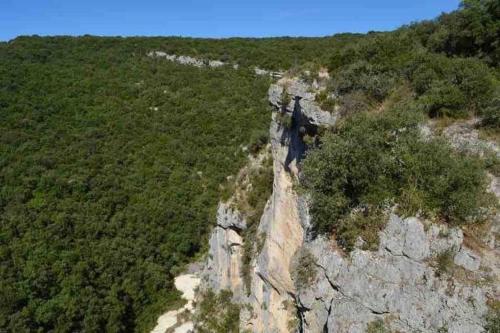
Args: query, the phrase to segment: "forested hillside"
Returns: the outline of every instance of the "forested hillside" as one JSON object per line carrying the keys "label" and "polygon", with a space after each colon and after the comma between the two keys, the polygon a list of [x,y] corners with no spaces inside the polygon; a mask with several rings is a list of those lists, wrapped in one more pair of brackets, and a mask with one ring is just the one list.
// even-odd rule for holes
{"label": "forested hillside", "polygon": [[[312,38],[229,39],[223,40],[176,38],[21,37],[0,46],[0,332],[144,332],[151,328],[158,315],[181,301],[173,286],[173,276],[198,254],[203,253],[221,191],[221,186],[245,164],[248,146],[263,144],[267,137],[270,113],[266,98],[270,79],[256,76],[250,67],[288,70],[309,82],[320,67],[326,67],[333,79],[319,101],[325,108],[337,108],[344,118],[337,128],[321,137],[304,164],[304,185],[313,195],[313,223],[319,232],[338,232],[340,241],[350,249],[357,236],[374,228],[371,222],[387,203],[398,203],[409,213],[423,211],[451,223],[466,224],[484,206],[495,206],[484,192],[486,172],[499,172],[498,159],[475,159],[457,154],[437,140],[429,144],[415,139],[422,118],[445,122],[478,117],[480,133],[498,142],[499,118],[500,4],[494,0],[466,0],[459,10],[431,21],[412,24],[391,32]],[[229,66],[216,69],[184,66],[146,56],[152,50],[221,60],[241,65],[238,71]],[[361,220],[346,218],[351,208],[366,206],[374,213]],[[398,137],[393,130],[407,126],[408,132]],[[422,160],[433,161],[431,169],[422,164]],[[341,177],[349,184],[337,182]]]}
{"label": "forested hillside", "polygon": [[266,136],[270,116],[265,99],[268,83],[267,78],[257,78],[248,71],[198,69],[153,60],[138,52],[131,52],[126,42],[95,38],[23,38],[2,46],[0,53],[0,218],[1,222],[0,245],[0,331],[117,332],[143,331],[153,323],[157,314],[176,303],[178,295],[172,291],[172,276],[205,245],[205,236],[211,225],[219,195],[219,185],[240,169],[246,157],[243,147]]}

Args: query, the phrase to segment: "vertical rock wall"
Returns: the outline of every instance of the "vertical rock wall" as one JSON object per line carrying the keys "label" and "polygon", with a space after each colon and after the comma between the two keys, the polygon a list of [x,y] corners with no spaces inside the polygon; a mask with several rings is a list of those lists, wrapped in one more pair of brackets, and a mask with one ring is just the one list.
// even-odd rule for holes
{"label": "vertical rock wall", "polygon": [[[217,225],[212,234],[208,261],[204,272],[204,284],[217,291],[228,289],[233,291],[235,301],[243,305],[240,320],[241,329],[253,332],[337,332],[364,333],[370,322],[381,320],[390,330],[400,332],[428,332],[477,333],[484,332],[484,316],[488,310],[487,301],[499,299],[499,252],[495,241],[499,220],[495,219],[489,248],[473,249],[467,246],[461,229],[432,224],[415,218],[403,219],[392,213],[385,230],[380,235],[381,241],[378,251],[355,250],[349,255],[339,252],[331,241],[322,237],[313,238],[308,232],[309,220],[307,202],[295,193],[294,186],[298,175],[297,159],[301,154],[294,151],[293,141],[301,138],[298,132],[309,126],[334,125],[336,115],[322,111],[316,104],[308,86],[297,80],[282,81],[269,87],[269,102],[276,107],[270,129],[274,176],[273,192],[261,217],[258,232],[265,240],[257,256],[253,259],[251,267],[251,289],[246,291],[241,274],[242,232],[247,226],[236,210],[223,203],[219,206]],[[314,280],[310,285],[297,288],[292,278],[291,268],[294,256],[299,249],[307,249],[313,256],[316,269]],[[447,252],[455,264],[453,273],[440,275],[436,270],[435,259]],[[294,116],[294,123],[288,128],[280,124],[280,112]],[[289,105],[281,105],[284,88],[292,98]],[[289,325],[298,319],[300,325]],[[498,182],[495,177],[492,184]]]}

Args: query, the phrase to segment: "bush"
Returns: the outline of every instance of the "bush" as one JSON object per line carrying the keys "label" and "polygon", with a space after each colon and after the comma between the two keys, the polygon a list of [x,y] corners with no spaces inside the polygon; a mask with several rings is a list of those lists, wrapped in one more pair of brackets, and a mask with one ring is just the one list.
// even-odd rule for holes
{"label": "bush", "polygon": [[490,308],[486,316],[486,332],[491,333],[500,333],[500,301],[496,300],[494,300],[489,303]]}
{"label": "bush", "polygon": [[374,107],[374,102],[364,93],[359,91],[355,91],[341,96],[339,101],[340,107],[339,113],[343,117],[351,116],[355,114],[360,112],[369,110]]}
{"label": "bush", "polygon": [[269,139],[269,134],[267,130],[266,130],[260,129],[262,130],[255,130],[251,132],[250,138],[249,151],[254,155],[255,155],[268,143]]}
{"label": "bush", "polygon": [[292,125],[292,116],[290,115],[286,112],[278,112],[276,116],[277,117],[276,120],[279,124],[285,128],[290,129]]}
{"label": "bush", "polygon": [[449,274],[454,265],[454,254],[452,250],[447,250],[447,251],[440,253],[436,258],[436,272],[437,276],[442,276],[446,274]]}
{"label": "bush", "polygon": [[482,110],[481,114],[483,118],[481,124],[484,127],[490,128],[498,130],[500,129],[500,97],[498,97],[493,100],[489,106],[488,106],[483,110]]}
{"label": "bush", "polygon": [[295,255],[293,266],[292,274],[295,285],[298,289],[303,289],[309,287],[316,280],[317,272],[316,259],[312,253],[308,249],[303,247],[299,249]]}
{"label": "bush", "polygon": [[240,306],[236,304],[232,303],[232,292],[228,290],[222,290],[219,294],[215,294],[212,290],[209,290],[202,295],[201,296],[201,302],[197,306],[197,310],[195,314],[196,332],[205,333],[239,333],[240,313]]}
{"label": "bush", "polygon": [[375,66],[365,61],[359,61],[348,66],[339,71],[333,80],[332,83],[334,90],[339,96],[351,92],[360,91],[377,100],[381,101],[388,95],[390,91],[395,85],[397,81],[393,73],[383,71]]}
{"label": "bush", "polygon": [[457,86],[441,81],[434,81],[428,91],[419,99],[419,102],[430,117],[443,117],[443,116],[455,118],[459,118],[466,117],[468,113],[465,109],[466,100],[465,96]]}
{"label": "bush", "polygon": [[385,326],[385,325],[382,319],[378,319],[369,323],[368,322],[366,333],[389,333],[389,332]]}
{"label": "bush", "polygon": [[322,110],[329,111],[331,112],[335,110],[336,104],[336,103],[335,99],[331,97],[331,93],[330,95],[327,90],[323,90],[315,96],[315,100],[319,105]]}
{"label": "bush", "polygon": [[[313,221],[315,229],[320,232],[340,231],[349,229],[344,222],[359,228],[359,220],[346,219],[353,208],[374,207],[384,208],[394,203],[401,204],[402,213],[414,213],[418,211],[434,216],[438,215],[453,223],[462,223],[480,221],[484,218],[482,207],[491,205],[490,198],[486,193],[487,178],[480,162],[456,153],[445,143],[437,140],[424,141],[419,138],[419,115],[415,113],[395,109],[379,114],[360,113],[348,119],[334,131],[325,135],[319,148],[313,149],[308,153],[303,164],[302,182],[305,189],[311,192]],[[369,218],[365,223],[372,223]]]}
{"label": "bush", "polygon": [[362,248],[365,250],[377,250],[379,243],[379,232],[385,227],[387,220],[387,215],[384,210],[377,207],[365,207],[362,209],[358,209],[340,220],[336,229],[336,240],[342,248],[348,251],[352,251],[359,237],[363,240]]}
{"label": "bush", "polygon": [[259,221],[264,211],[267,201],[271,195],[274,177],[272,159],[267,157],[263,162],[262,166],[256,169],[251,170],[249,176],[249,181],[250,187],[246,189],[246,195],[238,200],[243,201],[238,203],[239,209],[247,223],[247,229],[245,229],[242,235],[244,241],[243,246],[241,273],[247,292],[250,293],[251,281],[251,271],[250,273],[252,259],[256,256],[263,246],[265,241],[265,235],[258,233],[258,227]]}

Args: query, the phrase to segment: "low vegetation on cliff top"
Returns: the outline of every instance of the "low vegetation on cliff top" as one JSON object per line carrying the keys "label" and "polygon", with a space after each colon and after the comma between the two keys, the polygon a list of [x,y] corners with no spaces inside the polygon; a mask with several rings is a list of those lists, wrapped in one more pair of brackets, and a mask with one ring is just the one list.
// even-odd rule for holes
{"label": "low vegetation on cliff top", "polygon": [[325,233],[335,232],[336,237],[343,247],[350,250],[360,235],[369,248],[376,248],[378,231],[385,225],[378,220],[386,218],[379,212],[397,205],[404,216],[418,214],[456,224],[483,222],[496,206],[496,201],[486,192],[487,186],[486,167],[496,171],[498,160],[489,161],[467,156],[455,151],[443,139],[423,137],[419,125],[431,118],[467,118],[478,116],[484,120],[478,125],[498,134],[500,130],[498,101],[500,97],[499,73],[500,8],[497,1],[464,1],[458,11],[444,15],[434,21],[421,23],[402,28],[392,33],[371,35],[336,51],[329,62],[333,76],[328,90],[338,97],[343,118],[338,126],[320,138],[321,144],[309,153],[303,164],[303,186],[312,193],[313,224],[318,232]]}

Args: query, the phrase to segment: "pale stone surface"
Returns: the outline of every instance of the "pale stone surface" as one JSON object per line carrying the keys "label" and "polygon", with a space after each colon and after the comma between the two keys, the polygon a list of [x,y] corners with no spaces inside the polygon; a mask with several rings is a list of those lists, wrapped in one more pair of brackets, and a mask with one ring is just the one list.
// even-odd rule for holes
{"label": "pale stone surface", "polygon": [[474,253],[470,250],[465,247],[462,247],[459,252],[455,255],[454,259],[454,263],[457,265],[461,266],[466,269],[472,271],[476,271],[480,268],[481,259],[478,255]]}
{"label": "pale stone surface", "polygon": [[[240,68],[239,64],[234,64],[228,63],[218,60],[203,59],[184,55],[179,55],[169,54],[165,52],[161,51],[150,51],[147,55],[152,58],[161,58],[184,65],[196,67],[200,68],[204,67],[213,68],[217,68],[225,66],[230,65],[232,69],[237,70]],[[269,76],[272,78],[281,78],[285,74],[281,71],[272,71],[264,69],[258,67],[254,67],[254,74],[261,76]]]}
{"label": "pale stone surface", "polygon": [[309,91],[309,86],[303,82],[297,79],[289,80],[291,79],[282,79],[279,83],[270,85],[268,94],[270,103],[281,110],[282,106],[282,93],[285,88],[287,92],[292,99],[290,105],[286,106],[290,113],[294,108],[294,97],[299,97],[299,105],[301,106],[302,112],[312,124],[320,126],[329,126],[334,125],[337,119],[337,114],[322,110],[315,101],[315,93]]}
{"label": "pale stone surface", "polygon": [[217,219],[217,224],[212,233],[209,242],[209,254],[205,268],[204,277],[207,281],[208,287],[216,291],[220,291],[226,289],[232,290],[236,299],[243,299],[243,282],[241,276],[241,269],[242,247],[243,241],[240,232],[246,228],[246,222],[240,216],[238,212],[225,203],[220,203],[218,208]]}
{"label": "pale stone surface", "polygon": [[176,62],[180,64],[185,65],[197,67],[201,68],[202,67],[206,67],[215,68],[227,65],[223,62],[218,60],[211,60],[199,59],[194,57],[182,55],[179,56],[171,54],[167,54],[166,52],[160,51],[152,51],[148,53],[149,57],[159,58],[163,58],[172,62]]}
{"label": "pale stone surface", "polygon": [[[450,286],[450,280],[437,276],[432,268],[427,263],[431,256],[447,250],[465,252],[469,258],[459,262],[471,269],[477,270],[479,257],[462,246],[463,235],[453,229],[439,236],[443,241],[437,246],[431,246],[438,236],[440,228],[429,228],[426,232],[421,221],[416,218],[403,219],[392,213],[385,229],[381,234],[381,240],[378,252],[355,250],[347,258],[336,252],[328,241],[320,237],[311,242],[305,244],[314,255],[321,270],[314,285],[298,292],[298,299],[304,308],[305,328],[304,332],[317,332],[317,328],[327,324],[326,332],[364,332],[368,323],[377,319],[389,318],[391,329],[402,332],[436,332],[443,327],[448,327],[450,332],[483,332],[483,317],[487,311],[486,302],[488,295],[495,295],[496,289],[494,285],[480,287],[473,284],[464,284],[455,280]],[[328,320],[324,321],[325,310],[329,305]]]}
{"label": "pale stone surface", "polygon": [[[182,292],[182,296],[187,302],[183,308],[176,310],[170,311],[160,316],[157,321],[157,324],[151,333],[165,333],[169,329],[179,324],[178,321],[177,316],[185,311],[191,312],[193,309],[193,303],[195,296],[195,291],[200,283],[200,279],[197,275],[191,274],[184,274],[186,275],[181,275],[175,278],[175,287]],[[175,328],[174,333],[187,333],[192,331],[193,327],[193,323],[188,321]]]}
{"label": "pale stone surface", "polygon": [[477,119],[473,119],[469,121],[461,123],[456,123],[446,128],[443,133],[453,147],[459,150],[468,152],[482,156],[487,153],[493,153],[500,157],[500,148],[494,142],[483,140],[479,138],[479,132],[474,127],[479,120]]}

